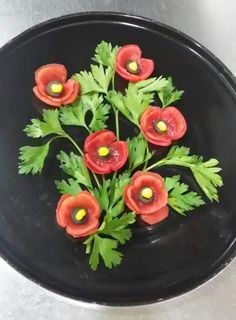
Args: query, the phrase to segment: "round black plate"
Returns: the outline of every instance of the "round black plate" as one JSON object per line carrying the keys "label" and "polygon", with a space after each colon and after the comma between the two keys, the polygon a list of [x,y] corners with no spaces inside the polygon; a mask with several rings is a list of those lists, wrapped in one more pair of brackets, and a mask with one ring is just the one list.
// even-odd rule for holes
{"label": "round black plate", "polygon": [[[0,249],[2,256],[21,272],[34,281],[51,290],[66,296],[85,301],[111,305],[136,305],[158,301],[178,295],[201,284],[214,275],[226,265],[235,254],[236,218],[236,203],[234,197],[236,186],[236,84],[230,72],[209,52],[193,40],[173,29],[146,19],[127,15],[108,13],[86,13],[65,17],[47,22],[27,31],[2,48],[0,52],[0,108],[1,112],[0,141]],[[67,237],[62,229],[57,228],[55,221],[55,207],[59,196],[55,188],[53,181],[58,174],[55,157],[56,145],[50,154],[45,170],[40,177],[22,176],[17,175],[18,147],[32,142],[22,134],[22,128],[38,113],[33,107],[32,87],[34,82],[34,70],[44,64],[55,62],[65,64],[70,74],[88,68],[96,45],[101,39],[120,45],[134,42],[142,47],[144,57],[155,59],[155,75],[171,75],[177,87],[185,90],[184,98],[176,105],[183,111],[188,123],[188,133],[180,143],[190,147],[194,153],[201,154],[207,158],[214,157],[219,158],[223,171],[224,186],[220,192],[220,203],[211,203],[191,213],[185,218],[174,213],[164,222],[152,228],[142,228],[138,224],[135,229],[133,240],[123,247],[124,258],[122,265],[111,271],[102,267],[95,273],[88,268],[88,258],[84,253],[84,247]],[[184,170],[183,175],[194,188],[194,183]],[[78,129],[77,136],[80,144],[84,141]],[[123,122],[122,132],[127,133],[127,124]],[[167,173],[174,174],[174,168]]]}

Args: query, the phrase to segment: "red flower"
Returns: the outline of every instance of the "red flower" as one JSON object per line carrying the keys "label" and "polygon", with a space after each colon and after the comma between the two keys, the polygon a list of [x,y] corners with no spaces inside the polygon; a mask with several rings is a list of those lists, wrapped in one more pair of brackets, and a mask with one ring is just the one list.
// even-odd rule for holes
{"label": "red flower", "polygon": [[84,148],[84,157],[86,166],[92,171],[98,174],[106,174],[116,171],[124,165],[127,160],[128,156],[128,147],[126,142],[122,141],[115,141],[117,136],[111,131],[107,130],[103,130],[97,131],[87,137],[85,141]]}
{"label": "red flower", "polygon": [[151,74],[152,73],[154,68],[154,64],[153,60],[141,58],[142,54],[142,52],[140,48],[136,45],[125,45],[120,48],[117,53],[116,58],[116,72],[123,78],[131,82],[137,82],[141,80],[147,79]]}
{"label": "red flower", "polygon": [[154,224],[160,222],[168,216],[169,210],[167,204],[168,194],[164,187],[164,180],[159,174],[150,172],[145,172],[137,171],[133,176],[130,184],[126,187],[125,192],[125,202],[128,207],[137,214],[139,215],[142,220],[149,224]]}
{"label": "red flower", "polygon": [[83,237],[89,235],[93,233],[97,230],[99,225],[100,209],[98,202],[92,194],[86,191],[82,191],[75,196],[63,195],[60,199],[57,206],[56,213],[56,219],[59,226],[66,229],[67,233],[74,237]]}
{"label": "red flower", "polygon": [[77,98],[79,91],[79,86],[78,82],[72,79],[66,81],[67,77],[67,71],[64,65],[58,64],[48,64],[43,66],[36,70],[35,75],[35,79],[36,85],[33,89],[36,96],[42,101],[47,104],[51,106],[57,107],[71,103]]}
{"label": "red flower", "polygon": [[140,123],[143,134],[148,141],[156,145],[163,146],[167,146],[171,144],[173,140],[176,140],[180,138],[186,133],[187,127],[185,119],[179,110],[174,107],[167,107],[164,109],[159,108],[161,107],[156,107],[152,106],[145,111],[141,117]]}

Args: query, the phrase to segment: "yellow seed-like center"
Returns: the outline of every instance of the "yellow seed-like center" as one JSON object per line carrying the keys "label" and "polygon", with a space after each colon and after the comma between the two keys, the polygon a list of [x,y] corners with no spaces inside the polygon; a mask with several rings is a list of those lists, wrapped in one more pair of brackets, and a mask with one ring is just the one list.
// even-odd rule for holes
{"label": "yellow seed-like center", "polygon": [[163,121],[158,121],[156,125],[156,126],[158,130],[158,131],[163,132],[167,131],[167,126],[165,122]]}
{"label": "yellow seed-like center", "polygon": [[55,83],[51,85],[51,91],[54,93],[61,93],[63,89],[63,85],[61,84],[55,84]]}
{"label": "yellow seed-like center", "polygon": [[136,61],[131,61],[128,65],[128,66],[130,70],[130,71],[135,72],[138,70],[138,65]]}
{"label": "yellow seed-like center", "polygon": [[99,156],[104,157],[108,156],[110,151],[109,150],[107,147],[100,147],[98,150],[98,152]]}
{"label": "yellow seed-like center", "polygon": [[75,218],[77,221],[81,221],[86,215],[87,213],[85,209],[79,209],[77,213],[75,214]]}
{"label": "yellow seed-like center", "polygon": [[151,199],[153,195],[153,193],[152,189],[147,187],[148,188],[143,188],[141,192],[141,196],[146,199]]}

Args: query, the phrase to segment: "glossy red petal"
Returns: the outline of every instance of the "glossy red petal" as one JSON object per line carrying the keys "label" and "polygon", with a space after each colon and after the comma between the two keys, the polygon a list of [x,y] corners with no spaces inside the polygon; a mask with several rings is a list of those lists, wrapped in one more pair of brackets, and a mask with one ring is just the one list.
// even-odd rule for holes
{"label": "glossy red petal", "polygon": [[132,181],[133,186],[136,188],[142,188],[144,184],[150,185],[156,188],[162,188],[164,184],[164,180],[162,176],[157,173],[151,172],[137,171],[133,176],[131,181]]}
{"label": "glossy red petal", "polygon": [[152,73],[154,69],[154,61],[150,59],[146,59],[142,58],[140,61],[140,72],[138,76],[140,77],[140,80],[143,80],[148,78]]}
{"label": "glossy red petal", "polygon": [[121,66],[124,67],[125,67],[126,63],[128,60],[137,59],[139,60],[141,58],[141,54],[142,54],[141,50],[138,45],[130,44],[128,45],[122,46],[118,51],[116,57],[116,63]]}
{"label": "glossy red petal", "polygon": [[132,192],[133,188],[131,184],[127,186],[124,191],[124,195],[125,203],[129,208],[129,209],[133,211],[137,214],[141,214],[140,213],[139,207],[135,200],[134,198],[133,200]]}
{"label": "glossy red petal", "polygon": [[70,79],[64,84],[62,96],[61,97],[63,106],[64,105],[69,104],[74,102],[76,99],[78,95],[80,87],[79,86],[78,82],[72,79]]}
{"label": "glossy red petal", "polygon": [[[167,204],[168,197],[168,193],[164,188],[164,180],[159,174],[155,173],[149,173],[138,171],[132,178],[130,186],[129,184],[125,191],[125,201],[128,207],[132,210],[139,214],[151,214],[155,212],[160,209]],[[143,187],[149,187],[153,189],[155,199],[150,203],[143,203],[140,199],[140,193]]]}
{"label": "glossy red petal", "polygon": [[70,220],[70,214],[72,210],[78,206],[77,200],[76,197],[72,196],[68,196],[70,197],[63,198],[65,199],[61,202],[59,207],[57,211],[56,212],[56,216],[57,222],[61,227],[65,228],[68,224]]}
{"label": "glossy red petal", "polygon": [[140,61],[138,61],[140,65],[140,71],[137,75],[129,73],[125,67],[119,64],[116,64],[116,72],[123,78],[128,81],[132,82],[136,82],[147,79],[150,76],[154,69],[154,63],[152,60],[148,59],[140,59]]}
{"label": "glossy red petal", "polygon": [[73,222],[71,222],[67,225],[66,230],[67,233],[74,237],[84,237],[89,235],[93,233],[98,229],[99,223],[98,219],[92,215],[89,215],[88,222],[84,224],[73,224]]}
{"label": "glossy red petal", "polygon": [[62,103],[61,99],[55,98],[53,98],[45,94],[47,93],[43,92],[40,90],[40,86],[35,86],[33,89],[34,94],[36,95],[38,99],[51,106],[55,107],[59,107],[63,104]]}
{"label": "glossy red petal", "polygon": [[78,206],[86,209],[90,211],[92,215],[98,218],[100,217],[100,209],[99,204],[97,200],[91,193],[86,191],[81,191],[83,192],[78,193],[76,197]]}
{"label": "glossy red petal", "polygon": [[158,223],[167,218],[169,214],[169,208],[167,205],[156,212],[152,214],[146,215],[144,214],[140,215],[140,219],[141,219],[147,223],[151,225]]}
{"label": "glossy red petal", "polygon": [[61,96],[57,98],[53,97],[52,97],[46,93],[46,86],[43,84],[38,84],[40,85],[34,87],[33,90],[35,94],[39,99],[47,104],[52,106],[59,107],[62,105],[68,104],[74,102],[78,95],[79,91],[79,85],[75,80],[69,79],[64,85],[63,92]]}
{"label": "glossy red petal", "polygon": [[[154,125],[155,121],[161,120],[165,120],[163,118],[163,111],[160,107],[156,107],[152,106],[154,107],[149,107],[143,114],[141,117],[140,124],[142,132],[146,139],[150,142],[156,145],[164,146],[168,146],[172,143],[172,139],[170,138],[168,130],[166,133],[164,133],[160,134],[154,130]],[[166,121],[168,125],[169,125],[168,121]]]}
{"label": "glossy red petal", "polygon": [[166,108],[163,111],[163,120],[167,122],[168,126],[168,135],[173,139],[171,140],[176,140],[182,137],[185,133],[187,129],[187,125],[184,117],[180,111],[176,108],[171,106]]}
{"label": "glossy red petal", "polygon": [[128,158],[128,146],[126,142],[124,141],[115,141],[114,143],[113,141],[111,148],[111,152],[112,156],[111,157],[112,161],[110,162],[110,166],[112,170],[112,171],[116,171],[122,167],[126,162]]}
{"label": "glossy red petal", "polygon": [[37,85],[42,83],[45,85],[46,85],[51,81],[58,81],[63,83],[66,81],[67,77],[67,71],[64,65],[52,63],[53,64],[49,64],[42,66],[36,70],[35,75],[35,81]]}
{"label": "glossy red petal", "polygon": [[110,147],[110,146],[116,138],[115,134],[112,131],[104,129],[105,130],[100,130],[93,133],[86,138],[84,145],[84,152],[90,152],[94,151],[97,153],[98,148],[102,146],[105,146]]}
{"label": "glossy red petal", "polygon": [[108,174],[112,172],[111,166],[107,160],[103,160],[98,157],[97,154],[87,153],[83,155],[85,156],[84,157],[85,165],[93,172],[97,174]]}
{"label": "glossy red petal", "polygon": [[155,194],[156,198],[150,203],[143,203],[139,198],[140,189],[138,190],[133,189],[132,197],[136,200],[136,203],[139,209],[139,213],[142,214],[152,214],[163,207],[163,206],[167,204],[168,194],[166,190],[164,189],[157,190]]}
{"label": "glossy red petal", "polygon": [[[135,82],[146,79],[150,76],[154,69],[154,64],[153,60],[149,59],[145,59],[141,58],[141,53],[142,55],[141,49],[136,45],[127,45],[120,48],[116,56],[116,71],[120,76],[129,81],[134,82]],[[136,75],[128,72],[126,68],[126,64],[128,60],[135,60],[139,63],[140,67],[140,72]]]}
{"label": "glossy red petal", "polygon": [[65,199],[68,199],[66,198],[70,197],[70,195],[62,195],[58,202],[56,210],[56,218],[58,222],[59,225],[63,224],[61,220],[60,222],[60,216],[59,214],[61,206]]}
{"label": "glossy red petal", "polygon": [[[56,211],[56,216],[57,222],[61,227],[66,228],[67,232],[73,236],[84,236],[85,234],[89,234],[97,227],[98,223],[98,219],[100,216],[100,208],[98,203],[95,197],[90,193],[86,191],[83,191],[74,196],[63,195],[59,201]],[[86,209],[89,215],[89,218],[86,224],[80,225],[74,224],[70,216],[73,209],[79,208],[77,207],[81,207]]]}

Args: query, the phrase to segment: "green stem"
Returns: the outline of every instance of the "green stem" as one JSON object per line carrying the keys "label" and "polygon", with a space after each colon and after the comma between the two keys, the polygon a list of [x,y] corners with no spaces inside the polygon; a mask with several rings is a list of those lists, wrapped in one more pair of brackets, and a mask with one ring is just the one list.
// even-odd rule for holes
{"label": "green stem", "polygon": [[97,177],[95,173],[92,172],[92,174],[96,183],[99,189],[101,186]]}
{"label": "green stem", "polygon": [[[70,135],[66,133],[66,134],[60,137],[65,138],[67,138],[75,147],[80,154],[82,156],[83,156],[83,152],[79,146]],[[89,180],[90,187],[92,191],[92,184],[89,171],[85,165],[87,175],[87,179]],[[100,185],[98,181],[96,176],[92,173],[96,182],[99,188]]]}
{"label": "green stem", "polygon": [[116,131],[117,140],[119,140],[120,136],[119,127],[119,110],[118,110],[114,108],[115,117],[115,121]]}
{"label": "green stem", "polygon": [[145,169],[145,171],[149,171],[154,168],[157,167],[163,166],[166,165],[173,165],[185,167],[192,169],[194,165],[193,165],[189,163],[185,163],[177,161],[173,161],[166,159],[162,159],[148,167],[148,168]]}
{"label": "green stem", "polygon": [[69,139],[67,140],[71,140],[69,141],[74,145],[77,150],[81,155],[82,156],[83,156],[83,152],[79,146],[70,135],[66,133],[67,134],[63,135],[63,137]]}
{"label": "green stem", "polygon": [[115,70],[114,73],[112,77],[112,90],[115,90]]}

